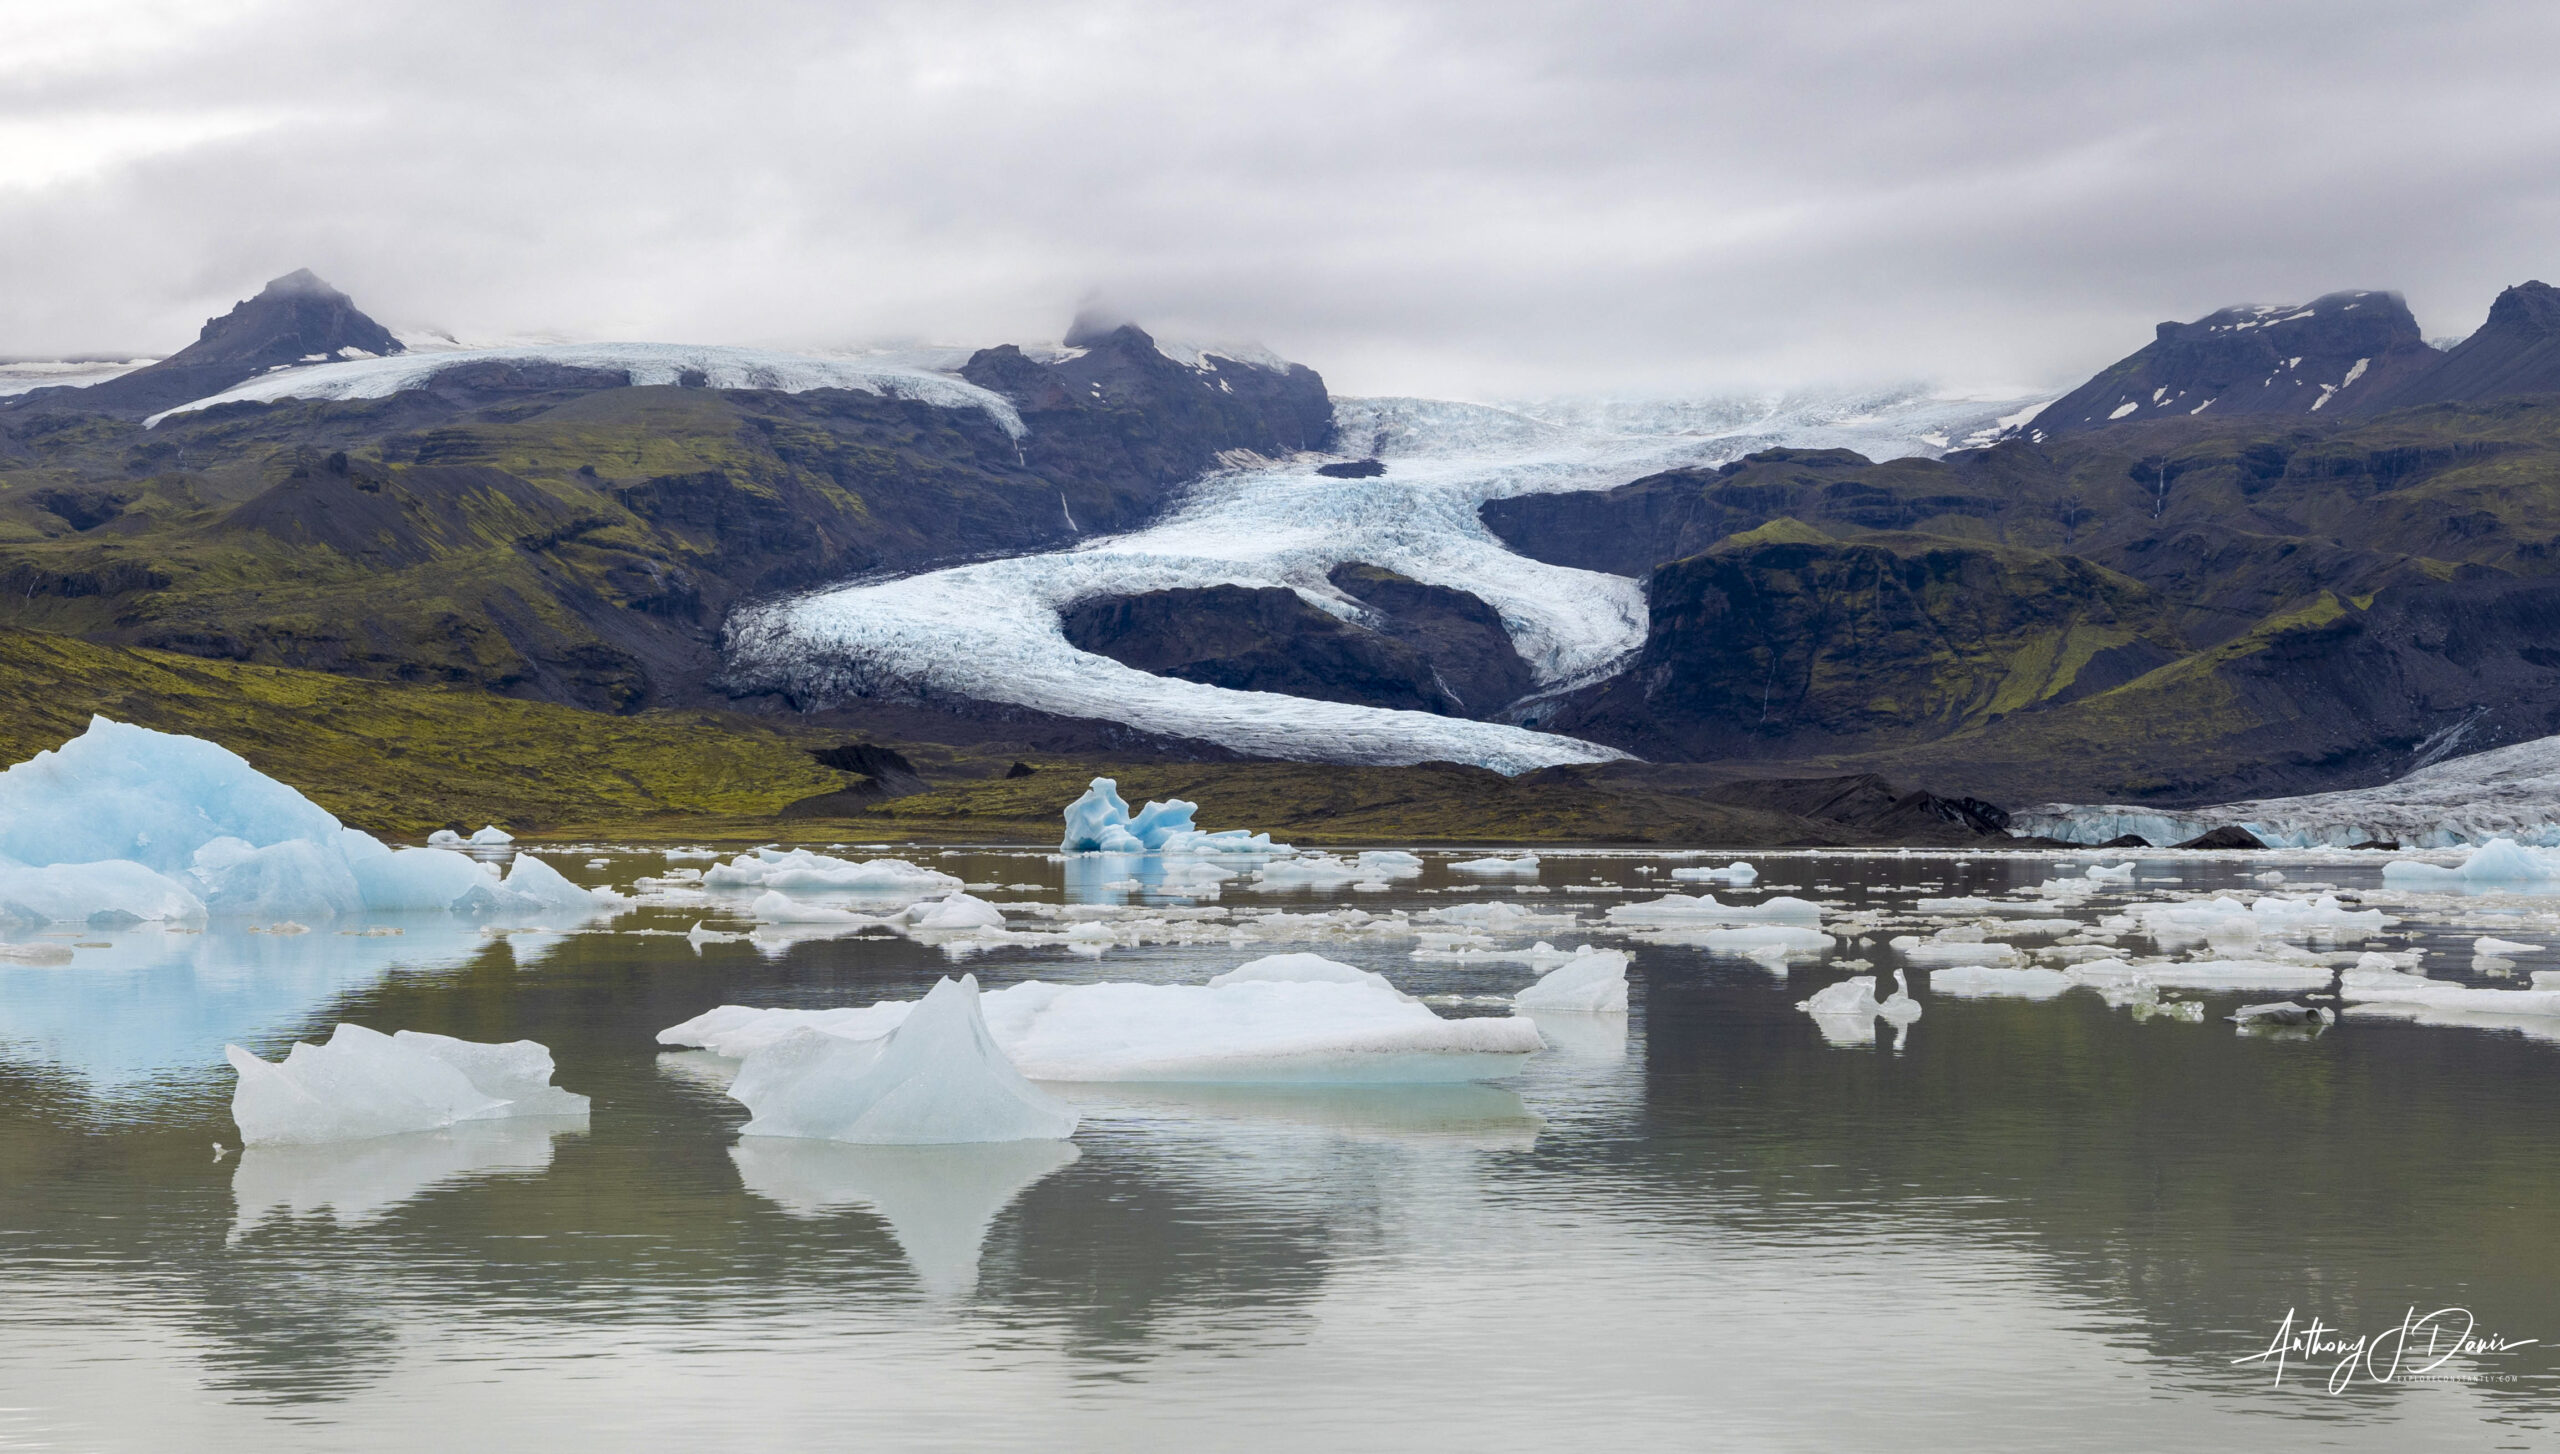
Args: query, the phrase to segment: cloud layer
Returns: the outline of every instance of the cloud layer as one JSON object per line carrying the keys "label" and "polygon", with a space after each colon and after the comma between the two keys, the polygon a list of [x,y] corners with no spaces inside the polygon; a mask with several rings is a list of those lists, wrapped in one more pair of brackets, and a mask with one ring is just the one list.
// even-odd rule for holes
{"label": "cloud layer", "polygon": [[1344,391],[1485,394],[1687,389],[1896,378],[2021,387],[2069,380],[2141,344],[2154,320],[2359,286],[2402,289],[2431,334],[2468,332],[2499,286],[2560,268],[2560,109],[2548,101],[2560,10],[2537,3],[2184,3],[2108,8],[1991,1],[1608,6],[1506,4],[796,3],[322,4],[296,0],[18,0],[0,24],[0,357],[169,349],[267,277],[308,264],[387,321],[481,337],[544,335],[825,346],[896,337],[959,341],[1053,338],[1088,299],[1186,336],[1256,338],[1317,365]]}

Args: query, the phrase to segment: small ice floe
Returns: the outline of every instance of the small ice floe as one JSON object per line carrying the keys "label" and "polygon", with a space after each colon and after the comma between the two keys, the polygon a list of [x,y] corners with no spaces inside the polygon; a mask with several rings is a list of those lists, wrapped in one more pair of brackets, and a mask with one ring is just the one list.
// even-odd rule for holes
{"label": "small ice floe", "polygon": [[282,1062],[269,1063],[235,1045],[224,1048],[238,1077],[231,1108],[245,1145],[314,1144],[441,1129],[459,1122],[517,1117],[584,1116],[588,1099],[550,1085],[554,1064],[547,1048],[531,1040],[488,1045],[406,1030],[391,1036],[343,1023],[324,1044],[295,1043]]}
{"label": "small ice floe", "polygon": [[450,829],[438,829],[430,833],[427,840],[427,846],[439,848],[461,848],[469,841],[460,832]]}
{"label": "small ice floe", "polygon": [[848,860],[801,849],[785,851],[762,847],[707,870],[701,879],[706,887],[725,889],[759,888],[786,893],[841,892],[863,894],[924,896],[962,889],[963,879],[900,859]]}
{"label": "small ice floe", "polygon": [[1264,864],[1253,876],[1254,884],[1265,887],[1331,887],[1348,884],[1358,887],[1365,883],[1383,888],[1392,880],[1417,876],[1421,871],[1420,860],[1407,853],[1372,851],[1348,859],[1325,853],[1303,853]]}
{"label": "small ice floe", "polygon": [[1931,969],[1927,978],[1932,993],[1959,998],[2009,997],[2036,1000],[2051,999],[2074,987],[2075,981],[2063,971],[2037,967],[1974,964]]}
{"label": "small ice floe", "polygon": [[1508,857],[1498,856],[1451,862],[1448,866],[1451,872],[1482,877],[1513,877],[1536,878],[1540,871],[1540,861],[1534,853]]}
{"label": "small ice floe", "polygon": [[1927,941],[1914,936],[1896,936],[1888,944],[1912,966],[1926,968],[1962,965],[1983,965],[1998,966],[2022,963],[2026,956],[2013,945],[1986,941],[1979,930],[1970,931],[1971,937],[1963,937],[1968,931],[1958,929],[1943,932]]}
{"label": "small ice floe", "polygon": [[[1862,975],[1827,986],[1796,1005],[1811,1016],[1827,1043],[1840,1048],[1874,1044],[1876,1019],[1882,1014],[1882,1006],[1875,996],[1874,984]],[[1907,1027],[1907,1021],[1896,1022],[1897,1036]]]}
{"label": "small ice floe", "polygon": [[[1519,1018],[1442,1019],[1425,1006],[1350,966],[1338,966],[1357,978],[1254,977],[1213,985],[1020,983],[979,997],[991,1037],[1027,1077],[1039,1081],[1430,1083],[1490,1079],[1513,1073],[1541,1044],[1534,1024]],[[740,1057],[801,1027],[852,1039],[876,1038],[904,1022],[912,1003],[883,1002],[866,1007],[810,1011],[723,1006],[659,1033],[659,1042]]]}
{"label": "small ice floe", "polygon": [[866,914],[838,907],[806,902],[777,890],[767,890],[750,903],[747,912],[760,923],[835,926],[850,930],[868,927],[888,928],[893,921],[888,917]]}
{"label": "small ice floe", "polygon": [[1782,964],[1786,959],[1821,955],[1837,945],[1833,937],[1815,929],[1784,923],[1711,929],[1693,936],[1683,936],[1682,942],[1694,943],[1710,952],[1739,955],[1767,961],[1773,957]]}
{"label": "small ice floe", "polygon": [[2474,940],[2473,951],[2476,959],[2511,959],[2514,955],[2542,952],[2544,946],[2483,936]]}
{"label": "small ice floe", "polygon": [[1691,897],[1674,894],[1653,900],[1612,906],[1605,915],[1613,925],[1636,927],[1664,925],[1787,923],[1815,926],[1822,922],[1823,910],[1817,903],[1781,894],[1754,905],[1724,905],[1710,895]]}
{"label": "small ice floe", "polygon": [[2090,865],[2083,876],[2092,883],[2132,883],[2135,875],[2135,864],[2130,860],[2112,866]]}
{"label": "small ice floe", "polygon": [[2454,891],[2484,887],[2506,887],[2534,893],[2560,876],[2560,861],[2547,851],[2528,850],[2509,838],[2495,838],[2475,850],[2458,866],[2449,867],[2412,860],[2394,860],[2384,865],[2383,878],[2387,885],[2406,889]]}
{"label": "small ice floe", "polygon": [[467,841],[471,846],[487,848],[509,845],[515,841],[514,835],[491,823],[470,835]]}
{"label": "small ice floe", "polygon": [[954,892],[941,899],[912,905],[902,916],[910,929],[925,931],[1002,930],[1007,926],[1004,916],[996,905],[963,892]]}
{"label": "small ice floe", "polygon": [[1712,882],[1736,885],[1746,885],[1756,882],[1758,874],[1753,865],[1742,861],[1736,861],[1723,867],[1693,867],[1673,869],[1669,876],[1676,880],[1696,882]]}
{"label": "small ice floe", "polygon": [[745,1057],[727,1094],[754,1112],[741,1134],[891,1145],[919,1145],[1067,1139],[1080,1120],[1071,1108],[1029,1084],[987,1031],[975,978],[943,979],[890,1030],[876,1036],[851,1040],[816,1028],[795,1028]]}
{"label": "small ice floe", "polygon": [[1628,1009],[1627,956],[1622,952],[1583,947],[1581,951],[1514,996],[1512,1003],[1518,1011],[1542,1013],[1623,1013]]}

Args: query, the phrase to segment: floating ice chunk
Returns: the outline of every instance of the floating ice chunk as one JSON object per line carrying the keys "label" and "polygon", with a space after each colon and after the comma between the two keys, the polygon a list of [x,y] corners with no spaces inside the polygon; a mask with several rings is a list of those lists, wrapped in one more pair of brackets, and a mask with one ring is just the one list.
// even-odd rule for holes
{"label": "floating ice chunk", "polygon": [[1412,853],[1396,850],[1372,850],[1360,852],[1357,862],[1370,877],[1383,880],[1401,879],[1419,876],[1424,869],[1424,860]]}
{"label": "floating ice chunk", "polygon": [[453,829],[439,829],[431,832],[427,840],[428,846],[438,848],[460,848],[468,841],[463,835]]}
{"label": "floating ice chunk", "polygon": [[2536,973],[2533,988],[2512,990],[2469,987],[2418,975],[2358,968],[2341,975],[2340,998],[2354,1004],[2404,1004],[2503,1015],[2560,1016],[2560,978],[2547,971]]}
{"label": "floating ice chunk", "polygon": [[1740,885],[1746,885],[1755,882],[1758,876],[1756,869],[1747,862],[1737,861],[1722,867],[1694,867],[1673,869],[1669,876],[1676,880],[1700,882],[1719,882]]}
{"label": "floating ice chunk", "polygon": [[325,1044],[296,1043],[282,1062],[268,1063],[235,1045],[224,1050],[238,1077],[231,1109],[245,1144],[311,1144],[439,1129],[463,1120],[583,1114],[586,1098],[550,1087],[551,1059],[547,1049],[532,1041],[490,1046],[404,1031],[392,1037],[342,1023]]}
{"label": "floating ice chunk", "polygon": [[839,892],[921,896],[963,888],[963,879],[899,859],[847,860],[800,849],[788,850],[760,849],[705,871],[702,882],[709,887],[730,889],[757,887],[784,892]]}
{"label": "floating ice chunk", "polygon": [[1287,845],[1273,844],[1268,835],[1236,830],[1208,833],[1194,827],[1196,805],[1182,800],[1150,801],[1133,817],[1113,778],[1093,778],[1086,792],[1064,809],[1065,829],[1060,846],[1061,853],[1102,852],[1159,853],[1191,855],[1228,853],[1287,854]]}
{"label": "floating ice chunk", "polygon": [[804,1026],[747,1056],[727,1093],[754,1112],[742,1135],[791,1137],[873,1144],[915,1145],[1067,1139],[1079,1123],[1075,1111],[1029,1084],[988,1033],[974,976],[942,980],[887,1033],[857,1041]]}
{"label": "floating ice chunk", "polygon": [[[2327,965],[2248,960],[2160,961],[2128,966],[2161,988],[2208,990],[2235,989],[2302,990],[2326,988],[2333,975]],[[2074,973],[2090,973],[2120,961],[2102,961],[2075,967]]]}
{"label": "floating ice chunk", "polygon": [[941,931],[991,928],[1000,930],[1007,927],[1002,912],[993,904],[966,893],[955,891],[939,901],[914,905],[908,912],[909,927],[920,930]]}
{"label": "floating ice chunk", "polygon": [[489,847],[508,845],[515,841],[513,835],[491,823],[470,835],[468,841],[472,846]]}
{"label": "floating ice chunk", "polygon": [[976,1284],[983,1240],[994,1219],[1028,1187],[1080,1157],[1072,1141],[1038,1140],[952,1145],[867,1145],[773,1137],[741,1138],[730,1150],[745,1189],[798,1217],[817,1217],[842,1207],[867,1207],[885,1222],[928,1290],[945,1297],[965,1294]]}
{"label": "floating ice chunk", "polygon": [[[1880,1002],[1878,1014],[1899,1026],[1906,1026],[1924,1015],[1923,1006],[1910,995],[1907,980],[1902,970],[1896,969],[1893,973],[1896,987],[1894,992]],[[1878,985],[1883,983],[1879,976]]]}
{"label": "floating ice chunk", "polygon": [[1711,895],[1692,897],[1673,894],[1655,900],[1611,906],[1606,916],[1615,925],[1685,925],[1703,923],[1745,924],[1756,923],[1795,923],[1818,926],[1823,916],[1820,906],[1803,899],[1780,895],[1751,906],[1722,905]]}
{"label": "floating ice chunk", "polygon": [[2022,963],[2026,956],[2014,946],[2001,943],[1947,939],[1920,940],[1915,936],[1898,936],[1889,943],[1906,961],[1916,967],[1962,966],[1969,965],[1996,966]]}
{"label": "floating ice chunk", "polygon": [[1490,902],[1463,904],[1429,911],[1418,917],[1431,922],[1459,924],[1490,933],[1511,933],[1537,926],[1573,927],[1578,921],[1577,915],[1570,913],[1542,914],[1509,901],[1495,900]]}
{"label": "floating ice chunk", "polygon": [[2510,838],[2495,838],[2472,852],[2461,866],[2449,868],[2411,860],[2394,860],[2386,864],[2382,873],[2386,884],[2419,889],[2460,889],[2476,885],[2543,883],[2560,876],[2560,865],[2550,857],[2522,847]]}
{"label": "floating ice chunk", "polygon": [[1834,947],[1836,940],[1818,930],[1795,925],[1769,924],[1711,930],[1698,937],[1698,943],[1711,951],[1745,954],[1764,949],[1773,949],[1787,955],[1817,954]]}
{"label": "floating ice chunk", "polygon": [[2476,957],[2500,957],[2526,953],[2542,952],[2543,946],[2482,936],[2474,941],[2474,953]]}
{"label": "floating ice chunk", "polygon": [[1304,952],[1269,956],[1257,959],[1213,977],[1207,983],[1212,988],[1249,982],[1340,983],[1364,985],[1399,994],[1383,976],[1313,954]]}
{"label": "floating ice chunk", "polygon": [[1933,993],[1961,998],[2012,997],[2041,1000],[2052,998],[2073,987],[2074,981],[2063,972],[2041,967],[2016,967],[1974,964],[1930,970],[1927,985]]}
{"label": "floating ice chunk", "polygon": [[1354,882],[1371,876],[1360,863],[1321,853],[1306,853],[1265,864],[1254,875],[1254,883],[1269,887],[1324,887]]}
{"label": "floating ice chunk", "polygon": [[492,908],[510,914],[586,913],[623,903],[621,896],[608,889],[586,889],[575,884],[547,863],[529,853],[517,853],[505,877],[492,896]]}
{"label": "floating ice chunk", "polygon": [[[1081,1081],[1430,1083],[1489,1079],[1509,1074],[1542,1043],[1527,1020],[1481,1018],[1447,1020],[1392,990],[1362,983],[1254,981],[1213,986],[1111,983],[1065,986],[1030,980],[980,997],[989,1032],[1024,1074],[1035,1080]],[[848,1038],[877,1037],[904,1020],[909,1004],[888,1002],[826,1012],[722,1007],[660,1033],[663,1045],[698,1045],[726,1055],[746,1054],[804,1026]]]}
{"label": "floating ice chunk", "polygon": [[1540,870],[1540,861],[1535,854],[1523,854],[1515,857],[1492,857],[1451,862],[1448,867],[1454,873],[1488,877],[1513,877],[1536,878]]}
{"label": "floating ice chunk", "polygon": [[349,845],[347,860],[366,909],[373,912],[427,912],[453,910],[477,893],[484,894],[500,883],[495,867],[448,849],[387,848],[367,838],[365,845]]}
{"label": "floating ice chunk", "polygon": [[1581,951],[1514,996],[1514,1008],[1521,1012],[1622,1013],[1628,1009],[1627,956],[1623,952],[1583,947]]}
{"label": "floating ice chunk", "polygon": [[2135,873],[2135,865],[2131,860],[2112,866],[2090,865],[2084,876],[2092,882],[2111,882],[2132,883]]}
{"label": "floating ice chunk", "polygon": [[1857,976],[1825,987],[1797,1004],[1797,1008],[1815,1016],[1872,1016],[1880,1012],[1880,1005],[1875,996],[1873,982],[1863,976]]}
{"label": "floating ice chunk", "polygon": [[777,890],[768,890],[751,902],[747,912],[759,922],[785,924],[815,924],[854,927],[887,925],[891,920],[840,908],[803,902]]}

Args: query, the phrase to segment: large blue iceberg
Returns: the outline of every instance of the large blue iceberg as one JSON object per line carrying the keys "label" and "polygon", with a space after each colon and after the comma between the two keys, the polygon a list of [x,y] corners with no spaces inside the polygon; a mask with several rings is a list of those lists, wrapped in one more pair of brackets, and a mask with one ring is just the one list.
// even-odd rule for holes
{"label": "large blue iceberg", "polygon": [[1065,828],[1060,851],[1186,854],[1246,853],[1271,855],[1291,853],[1290,845],[1273,843],[1268,834],[1234,830],[1211,833],[1198,829],[1193,819],[1198,805],[1181,799],[1148,802],[1133,815],[1118,791],[1115,778],[1092,778],[1088,790],[1064,810]]}
{"label": "large blue iceberg", "polygon": [[520,853],[509,871],[442,849],[395,849],[344,825],[317,804],[213,742],[94,717],[84,734],[0,773],[0,924],[178,922],[217,916],[324,919],[369,912],[428,911],[520,915],[590,912],[616,901],[576,886],[546,864]]}

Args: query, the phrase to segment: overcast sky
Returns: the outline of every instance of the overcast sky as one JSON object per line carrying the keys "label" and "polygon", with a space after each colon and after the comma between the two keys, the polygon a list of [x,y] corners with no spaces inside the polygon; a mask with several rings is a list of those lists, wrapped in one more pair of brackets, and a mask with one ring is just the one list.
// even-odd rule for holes
{"label": "overcast sky", "polygon": [[271,275],[310,265],[395,329],[824,346],[900,336],[952,342],[1053,339],[1088,297],[1178,336],[1259,339],[1324,371],[1337,391],[1489,396],[1914,379],[1993,388],[2066,383],[2142,344],[2156,320],[2358,286],[2403,290],[2430,336],[2469,332],[2501,285],[2560,271],[2560,5],[2525,3],[2017,3],[1233,4],[524,0],[6,0],[0,16],[0,357],[171,348]]}

